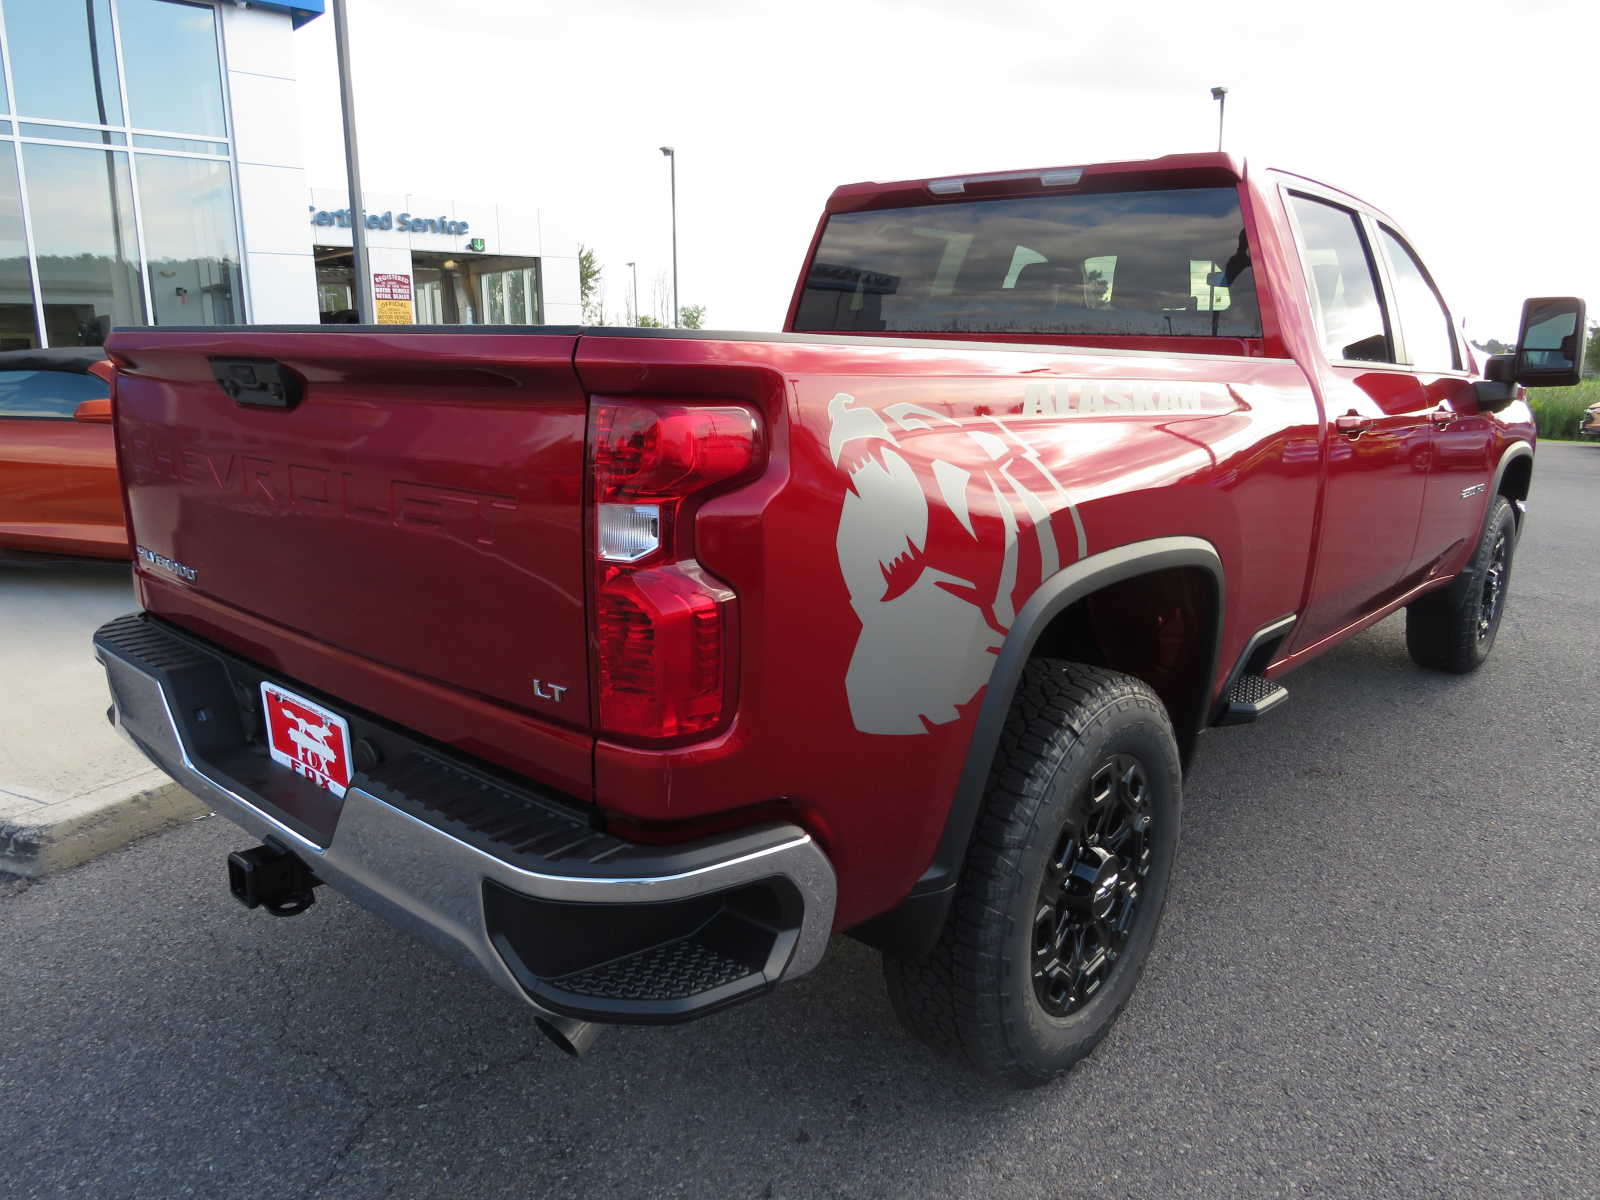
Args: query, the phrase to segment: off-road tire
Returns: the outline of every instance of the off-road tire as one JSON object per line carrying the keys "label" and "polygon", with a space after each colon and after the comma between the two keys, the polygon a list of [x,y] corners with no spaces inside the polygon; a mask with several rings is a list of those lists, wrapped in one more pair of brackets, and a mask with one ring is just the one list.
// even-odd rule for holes
{"label": "off-road tire", "polygon": [[[1169,716],[1152,689],[1137,679],[1101,668],[1041,658],[1028,664],[1002,732],[981,810],[945,928],[933,950],[924,956],[885,954],[884,967],[891,1004],[903,1025],[922,1042],[988,1073],[1024,1085],[1043,1083],[1068,1070],[1097,1046],[1127,1003],[1145,963],[1164,907],[1181,821],[1181,766]],[[1036,983],[1042,909],[1047,871],[1060,878],[1056,859],[1105,777],[1106,763],[1129,763],[1142,767],[1149,813],[1138,895],[1127,916],[1126,940],[1104,978],[1065,1016],[1053,1013]]]}
{"label": "off-road tire", "polygon": [[1482,665],[1492,650],[1505,609],[1518,530],[1514,512],[1505,498],[1496,495],[1491,501],[1480,540],[1467,567],[1452,583],[1413,602],[1406,610],[1406,643],[1411,659],[1422,667],[1460,674],[1470,673]]}

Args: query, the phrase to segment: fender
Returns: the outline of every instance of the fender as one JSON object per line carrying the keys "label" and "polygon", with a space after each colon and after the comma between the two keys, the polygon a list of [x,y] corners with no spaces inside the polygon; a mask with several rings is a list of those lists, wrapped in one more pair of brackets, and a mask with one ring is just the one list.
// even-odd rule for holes
{"label": "fender", "polygon": [[[1487,497],[1499,495],[1504,476],[1509,466],[1516,460],[1525,458],[1532,461],[1534,456],[1534,448],[1528,441],[1518,440],[1509,445],[1502,454],[1494,473]],[[1524,501],[1514,501],[1513,506],[1516,515],[1519,532],[1524,516]],[[1485,502],[1485,515],[1488,508],[1488,498]]]}
{"label": "fender", "polygon": [[[1213,582],[1215,620],[1207,666],[1195,710],[1201,714],[1201,726],[1210,712],[1209,692],[1216,675],[1226,601],[1224,570],[1220,557],[1210,542],[1195,537],[1175,536],[1139,541],[1086,557],[1056,573],[1038,587],[1018,613],[1002,645],[984,695],[965,761],[932,862],[899,906],[850,930],[860,941],[895,953],[920,954],[931,949],[944,925],[983,800],[991,764],[1020,678],[1037,642],[1052,620],[1068,607],[1107,586],[1142,575],[1182,566],[1203,569]],[[1180,743],[1199,732],[1198,728],[1178,731]]]}

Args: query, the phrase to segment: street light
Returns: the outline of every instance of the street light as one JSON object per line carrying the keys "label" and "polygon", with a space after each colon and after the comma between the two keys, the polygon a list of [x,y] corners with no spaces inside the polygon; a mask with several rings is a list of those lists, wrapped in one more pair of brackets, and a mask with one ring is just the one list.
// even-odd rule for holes
{"label": "street light", "polygon": [[359,323],[367,324],[375,321],[375,299],[367,246],[362,187],[360,178],[349,48],[348,19],[344,0],[334,0],[332,7],[334,20],[336,64],[340,90],[340,103],[345,144],[347,183],[350,199],[352,258],[356,306]]}
{"label": "street light", "polygon": [[675,152],[672,146],[661,146],[660,152],[669,159],[671,170],[672,247],[673,275],[673,296],[674,328],[678,327],[679,323],[677,239],[676,215]]}
{"label": "street light", "polygon": [[628,262],[627,265],[632,272],[632,283],[633,291],[631,324],[637,326],[639,321],[637,277],[637,262]]}
{"label": "street light", "polygon": [[1225,102],[1228,89],[1224,86],[1213,86],[1211,90],[1211,97],[1219,103],[1219,120],[1218,151],[1222,151],[1223,139],[1223,125],[1225,113]]}

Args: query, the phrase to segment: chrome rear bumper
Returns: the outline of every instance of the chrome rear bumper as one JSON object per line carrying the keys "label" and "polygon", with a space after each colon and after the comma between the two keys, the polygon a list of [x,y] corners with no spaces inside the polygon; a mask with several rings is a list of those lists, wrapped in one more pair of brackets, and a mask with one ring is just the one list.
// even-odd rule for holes
{"label": "chrome rear bumper", "polygon": [[[813,839],[797,826],[780,824],[667,850],[622,842],[564,815],[518,808],[544,852],[498,852],[486,837],[471,842],[431,822],[449,797],[418,795],[414,781],[444,791],[466,770],[443,761],[431,768],[426,752],[408,777],[409,795],[376,775],[356,774],[326,844],[292,825],[273,805],[215,767],[203,747],[215,728],[198,729],[192,719],[204,681],[218,675],[206,695],[232,695],[226,673],[252,666],[149,618],[133,616],[110,623],[95,637],[96,655],[107,671],[116,728],[172,777],[248,833],[296,853],[322,882],[484,974],[543,1013],[601,1022],[657,1022],[689,1019],[766,990],[817,965],[830,935],[835,901],[835,871]],[[644,924],[667,932],[668,939],[641,945],[631,930]],[[496,790],[478,780],[474,798]],[[752,930],[769,930],[770,945]]]}

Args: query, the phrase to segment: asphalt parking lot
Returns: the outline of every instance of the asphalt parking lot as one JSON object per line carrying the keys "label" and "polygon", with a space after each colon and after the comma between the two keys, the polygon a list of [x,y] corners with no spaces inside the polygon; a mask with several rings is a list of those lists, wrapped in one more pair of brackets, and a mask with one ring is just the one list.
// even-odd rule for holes
{"label": "asphalt parking lot", "polygon": [[1531,522],[1517,555],[1510,608],[1491,664],[1467,679],[1426,674],[1410,666],[1396,617],[1293,676],[1291,703],[1259,727],[1210,735],[1188,784],[1185,837],[1156,957],[1125,1016],[1096,1054],[1065,1082],[1025,1093],[1002,1090],[928,1056],[894,1025],[872,952],[844,938],[817,972],[767,999],[685,1028],[612,1030],[578,1063],[547,1046],[515,1003],[331,894],[295,921],[243,911],[225,894],[223,856],[249,840],[220,819],[204,820],[39,883],[0,885],[0,1132],[7,1195],[34,1196],[1005,1196],[1575,1196],[1600,1194],[1600,861],[1597,693],[1600,689],[1600,446],[1541,447]]}

